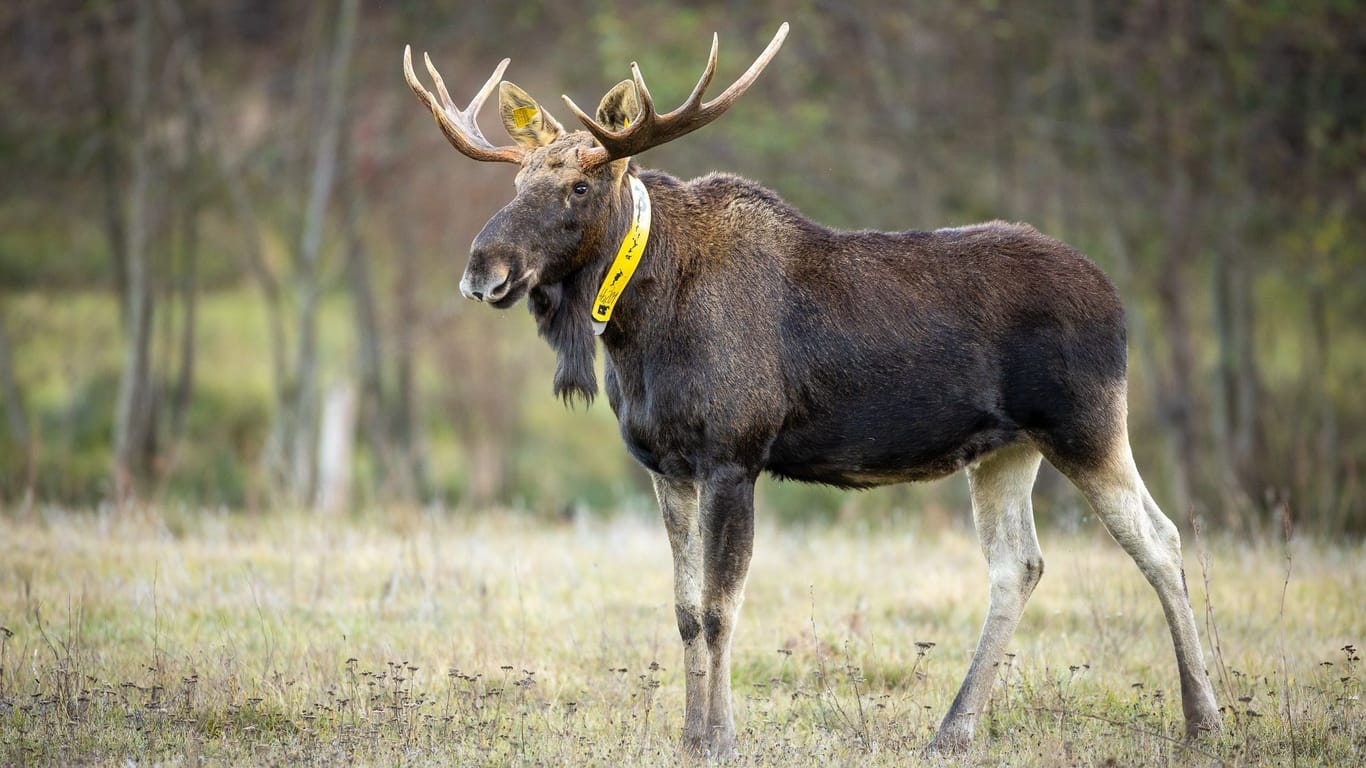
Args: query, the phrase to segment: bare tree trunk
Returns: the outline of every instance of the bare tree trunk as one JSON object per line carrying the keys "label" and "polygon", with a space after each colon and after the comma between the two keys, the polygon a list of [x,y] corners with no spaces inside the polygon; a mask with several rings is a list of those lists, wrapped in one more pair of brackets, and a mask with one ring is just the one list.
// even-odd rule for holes
{"label": "bare tree trunk", "polygon": [[[198,221],[202,199],[202,187],[198,182],[201,136],[200,113],[192,108],[186,110],[184,193],[182,199],[181,263],[177,288],[180,298],[182,316],[179,340],[178,368],[170,400],[170,438],[173,445],[178,443],[184,434],[186,416],[193,391],[195,375],[197,312],[197,283],[199,236]],[[181,84],[184,91],[188,92],[191,86],[182,74]]]}
{"label": "bare tree trunk", "polygon": [[[252,279],[260,293],[266,322],[266,341],[269,347],[273,414],[286,413],[288,406],[288,339],[285,322],[283,293],[278,279],[266,261],[261,228],[244,171],[230,162],[225,141],[215,128],[219,123],[210,100],[194,40],[189,39],[189,31],[180,5],[174,0],[161,0],[160,9],[175,39],[182,41],[180,56],[181,73],[185,81],[186,99],[195,123],[202,128],[206,144],[212,147],[213,159],[228,196],[228,201],[238,225],[241,247],[238,253],[243,269]],[[284,447],[272,438],[261,457],[261,464],[269,477],[283,476]]]}
{"label": "bare tree trunk", "polygon": [[13,366],[8,337],[2,313],[0,316],[0,395],[3,395],[8,426],[12,441],[28,456],[29,450],[29,428],[25,409],[21,392]]}
{"label": "bare tree trunk", "polygon": [[1215,328],[1219,352],[1218,379],[1218,407],[1213,409],[1216,451],[1220,454],[1223,482],[1227,492],[1224,504],[1226,526],[1236,525],[1239,511],[1256,498],[1249,496],[1243,480],[1246,476],[1246,447],[1241,433],[1242,398],[1245,392],[1239,381],[1246,368],[1240,358],[1243,348],[1239,340],[1242,331],[1239,307],[1237,267],[1232,263],[1234,257],[1222,246],[1214,257],[1212,277]]}
{"label": "bare tree trunk", "polygon": [[359,384],[359,419],[363,440],[369,449],[376,471],[376,486],[392,492],[390,480],[399,457],[395,455],[390,425],[387,418],[383,382],[382,338],[378,320],[369,261],[361,231],[364,214],[363,186],[359,165],[352,154],[353,146],[349,140],[343,144],[349,170],[342,192],[346,198],[345,235],[346,272],[351,294],[356,342],[356,367]]}
{"label": "bare tree trunk", "polygon": [[[1297,490],[1301,505],[1317,507],[1317,517],[1326,530],[1345,530],[1353,525],[1354,484],[1346,479],[1356,470],[1350,457],[1344,460],[1338,413],[1333,398],[1323,396],[1323,383],[1332,380],[1334,343],[1328,313],[1329,297],[1323,278],[1317,275],[1309,282],[1307,311],[1312,340],[1308,357],[1310,364],[1303,367],[1302,391],[1313,394],[1306,408],[1308,427],[1314,434],[1307,436],[1310,476]],[[1324,110],[1324,53],[1318,53],[1311,61],[1308,107],[1302,112],[1307,135]],[[1308,165],[1306,189],[1323,190],[1324,163],[1322,154],[1315,154]],[[1331,264],[1331,248],[1317,239],[1313,240],[1311,265]],[[1313,201],[1320,218],[1332,204],[1322,199]],[[1359,516],[1355,524],[1362,525]]]}
{"label": "bare tree trunk", "polygon": [[1260,377],[1253,340],[1254,313],[1252,291],[1252,267],[1240,258],[1246,232],[1246,205],[1235,191],[1223,194],[1228,220],[1219,228],[1224,232],[1215,255],[1212,273],[1215,323],[1219,350],[1218,387],[1219,407],[1215,409],[1216,447],[1228,493],[1224,494],[1225,523],[1231,528],[1253,522],[1242,518],[1244,513],[1262,505],[1268,482],[1260,470],[1262,443],[1260,396]]}
{"label": "bare tree trunk", "polygon": [[298,304],[296,323],[298,340],[291,400],[288,414],[281,414],[289,423],[287,449],[290,453],[290,487],[295,501],[306,505],[312,505],[316,488],[316,444],[318,432],[320,399],[317,352],[317,304],[320,290],[318,272],[326,214],[336,177],[340,136],[344,126],[344,101],[358,9],[358,0],[342,0],[330,64],[318,143],[299,248],[296,254],[294,283]]}
{"label": "bare tree trunk", "polygon": [[395,399],[391,418],[394,438],[401,459],[402,475],[400,481],[407,484],[409,494],[418,499],[427,499],[430,495],[424,453],[417,424],[416,399],[416,330],[419,319],[416,292],[419,277],[415,246],[411,228],[401,227],[397,237],[400,250],[396,287],[397,301],[397,315],[394,354],[395,376]]}
{"label": "bare tree trunk", "polygon": [[[272,412],[278,415],[286,412],[288,407],[288,340],[284,316],[283,293],[278,280],[266,261],[261,228],[243,172],[229,163],[221,137],[213,140],[218,149],[215,153],[220,175],[224,182],[232,209],[241,232],[241,248],[239,254],[246,272],[251,275],[261,295],[266,322],[266,334],[271,364]],[[273,439],[266,446],[260,461],[266,475],[274,477],[280,473],[283,465],[283,446]],[[204,125],[213,125],[206,99],[197,95],[196,102],[205,118]],[[203,83],[197,74],[194,81]]]}
{"label": "bare tree trunk", "polygon": [[[1311,475],[1301,486],[1300,497],[1312,498],[1321,510],[1320,520],[1328,530],[1341,530],[1350,523],[1350,493],[1345,493],[1340,474],[1343,468],[1337,412],[1330,398],[1318,394],[1308,406],[1312,446],[1307,452],[1311,455]],[[1305,367],[1305,376],[1312,383],[1303,389],[1310,392],[1320,392],[1321,382],[1329,380],[1332,368],[1332,337],[1328,319],[1326,290],[1320,282],[1314,281],[1308,292],[1308,318],[1312,329],[1311,364]]]}
{"label": "bare tree trunk", "polygon": [[128,303],[125,352],[115,413],[114,449],[114,478],[118,499],[125,499],[133,489],[135,480],[145,468],[143,462],[150,426],[150,352],[153,300],[147,266],[148,224],[148,193],[151,171],[150,150],[145,118],[150,104],[150,88],[152,13],[149,0],[137,2],[129,102],[132,150],[130,154],[131,181],[127,196],[127,235],[126,258]]}
{"label": "bare tree trunk", "polygon": [[1257,357],[1254,333],[1256,315],[1253,288],[1255,274],[1253,264],[1242,263],[1236,271],[1232,290],[1234,327],[1234,339],[1238,374],[1235,381],[1236,406],[1234,412],[1233,451],[1240,481],[1247,493],[1254,498],[1263,491],[1260,468],[1264,447],[1262,395],[1262,379]]}
{"label": "bare tree trunk", "polygon": [[1183,70],[1190,47],[1191,7],[1184,1],[1165,6],[1166,20],[1159,73],[1160,85],[1153,97],[1160,100],[1153,107],[1165,117],[1162,124],[1166,160],[1163,208],[1163,257],[1157,289],[1169,346],[1168,370],[1163,385],[1163,412],[1171,442],[1174,500],[1179,509],[1190,510],[1196,500],[1196,484],[1202,476],[1198,439],[1195,396],[1195,359],[1189,305],[1191,267],[1199,253],[1194,246],[1197,213],[1191,164],[1197,161],[1192,149],[1193,136],[1189,108],[1183,97]]}
{"label": "bare tree trunk", "polygon": [[127,279],[128,271],[126,249],[128,245],[120,177],[119,138],[117,106],[117,94],[109,75],[115,70],[109,49],[111,34],[108,28],[112,23],[107,12],[99,14],[99,20],[95,25],[92,64],[93,93],[98,110],[98,142],[97,165],[102,196],[104,227],[114,268],[115,286],[122,321],[126,324],[129,318]]}
{"label": "bare tree trunk", "polygon": [[1157,288],[1169,350],[1167,374],[1161,382],[1162,396],[1161,414],[1171,442],[1173,491],[1177,508],[1188,510],[1194,501],[1194,478],[1199,476],[1193,393],[1194,359],[1187,295],[1188,265],[1193,254],[1190,245],[1191,224],[1189,181],[1182,169],[1173,166],[1165,212],[1166,231],[1162,266]]}
{"label": "bare tree trunk", "polygon": [[349,506],[351,497],[354,434],[356,423],[354,387],[348,383],[340,383],[329,388],[322,412],[318,451],[318,487],[316,508],[322,513],[332,515],[342,512]]}
{"label": "bare tree trunk", "polygon": [[[20,457],[21,465],[13,468],[10,476],[16,480],[16,487],[9,490],[16,495],[10,498],[22,498],[21,509],[26,516],[32,506],[36,481],[37,457],[37,442],[31,433],[21,389],[14,368],[8,334],[4,324],[3,312],[0,312],[0,398],[3,398],[10,437]],[[5,494],[0,494],[1,501]]]}
{"label": "bare tree trunk", "polygon": [[[218,147],[216,154],[220,173],[227,189],[230,202],[241,229],[243,247],[239,253],[247,273],[251,275],[261,295],[266,318],[267,338],[270,353],[273,408],[277,415],[287,408],[288,390],[287,340],[282,291],[279,282],[265,259],[260,224],[242,171],[229,164],[220,138],[214,142]],[[278,460],[271,458],[269,445],[262,463],[268,469],[278,466]],[[212,126],[212,119],[204,121]]]}

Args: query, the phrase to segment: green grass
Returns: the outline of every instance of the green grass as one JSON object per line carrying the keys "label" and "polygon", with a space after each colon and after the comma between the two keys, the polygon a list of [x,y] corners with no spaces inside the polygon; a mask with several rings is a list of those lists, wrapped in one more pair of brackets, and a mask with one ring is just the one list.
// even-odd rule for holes
{"label": "green grass", "polygon": [[[494,511],[476,519],[403,511],[338,520],[285,512],[264,516],[170,510],[0,515],[0,764],[525,765],[677,765],[682,695],[667,539],[653,518],[559,525]],[[1104,535],[1086,526],[1079,533],[1042,535],[1049,568],[1026,613],[967,763],[1001,765],[1355,765],[1366,755],[1361,663],[1350,647],[1366,647],[1366,559],[1361,546],[1295,541],[1291,547],[1211,544],[1208,603],[1195,542],[1187,540],[1189,584],[1209,649],[1208,604],[1220,639],[1208,655],[1227,726],[1221,736],[1184,746],[1174,660],[1157,600],[1131,563]],[[733,659],[742,766],[913,765],[964,674],[986,606],[985,566],[970,533],[900,526],[864,530],[761,527]]]}

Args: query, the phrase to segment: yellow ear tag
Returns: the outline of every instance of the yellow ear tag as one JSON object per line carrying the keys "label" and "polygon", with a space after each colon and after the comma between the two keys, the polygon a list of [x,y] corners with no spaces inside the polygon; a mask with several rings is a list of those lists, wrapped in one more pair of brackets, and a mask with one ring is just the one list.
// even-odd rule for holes
{"label": "yellow ear tag", "polygon": [[515,128],[520,129],[526,127],[534,118],[538,111],[536,107],[532,106],[516,107],[512,112],[512,119]]}

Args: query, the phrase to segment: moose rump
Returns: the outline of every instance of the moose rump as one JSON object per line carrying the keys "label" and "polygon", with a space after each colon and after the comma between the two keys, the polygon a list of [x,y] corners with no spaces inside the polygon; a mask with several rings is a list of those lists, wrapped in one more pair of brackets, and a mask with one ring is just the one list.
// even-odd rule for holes
{"label": "moose rump", "polygon": [[[765,469],[781,477],[853,488],[942,477],[1003,446],[1029,439],[1057,462],[1091,462],[1113,438],[1123,419],[1115,398],[1122,398],[1126,355],[1123,310],[1111,285],[1101,272],[1071,248],[1026,226],[994,222],[972,227],[908,233],[820,233],[810,236],[809,257],[794,274],[784,275],[785,299],[778,307],[786,415],[768,455]],[[1057,302],[1059,295],[1078,296],[1076,301]]]}

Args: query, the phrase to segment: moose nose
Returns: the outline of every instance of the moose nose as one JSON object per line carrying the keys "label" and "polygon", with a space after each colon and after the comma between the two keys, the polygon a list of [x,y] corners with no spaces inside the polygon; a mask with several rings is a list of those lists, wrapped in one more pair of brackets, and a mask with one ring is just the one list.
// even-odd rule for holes
{"label": "moose nose", "polygon": [[460,291],[465,298],[483,302],[484,292],[480,289],[473,288],[468,270],[460,282]]}
{"label": "moose nose", "polygon": [[490,274],[475,276],[471,274],[471,270],[467,270],[460,283],[461,294],[466,298],[478,301],[496,301],[507,295],[510,290],[512,281],[509,272],[505,267],[497,270]]}
{"label": "moose nose", "polygon": [[524,262],[524,255],[514,240],[507,235],[506,216],[501,212],[489,220],[471,244],[469,260],[460,284],[462,294],[467,298],[483,302],[497,302],[509,295]]}

